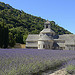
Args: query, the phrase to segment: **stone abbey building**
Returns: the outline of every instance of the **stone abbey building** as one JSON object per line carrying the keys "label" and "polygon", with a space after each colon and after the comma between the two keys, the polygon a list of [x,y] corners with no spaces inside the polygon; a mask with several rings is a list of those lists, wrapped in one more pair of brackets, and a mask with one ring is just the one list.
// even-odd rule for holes
{"label": "stone abbey building", "polygon": [[64,50],[75,50],[75,35],[73,34],[68,34],[60,35],[56,35],[54,31],[52,30],[51,29],[50,25],[51,25],[49,21],[46,21],[44,24],[44,29],[38,34],[29,34],[26,40],[26,48],[32,49],[30,48],[35,49],[50,49],[53,50],[51,49],[59,50],[57,49]]}

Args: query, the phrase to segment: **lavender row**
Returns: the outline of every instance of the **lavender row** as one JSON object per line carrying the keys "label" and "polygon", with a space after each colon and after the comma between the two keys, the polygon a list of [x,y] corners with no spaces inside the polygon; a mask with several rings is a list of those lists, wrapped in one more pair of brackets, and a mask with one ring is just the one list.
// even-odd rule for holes
{"label": "lavender row", "polygon": [[69,59],[70,60],[68,64],[70,64],[70,63],[74,65],[75,65],[75,61],[74,63],[75,59],[75,51],[66,50],[62,51],[64,50],[45,50],[31,49],[0,49],[0,72],[1,74],[0,75],[2,74],[3,75],[7,73],[7,75],[11,75],[10,74],[9,72],[13,73],[10,71],[16,71],[14,70],[20,69],[24,67],[24,68],[26,71],[25,72],[31,71],[32,68],[31,68],[33,65],[33,68],[37,68],[34,66],[37,66],[38,62],[40,67],[41,68],[46,65],[49,66],[46,64],[50,64],[51,62],[52,60],[52,62],[58,60]]}

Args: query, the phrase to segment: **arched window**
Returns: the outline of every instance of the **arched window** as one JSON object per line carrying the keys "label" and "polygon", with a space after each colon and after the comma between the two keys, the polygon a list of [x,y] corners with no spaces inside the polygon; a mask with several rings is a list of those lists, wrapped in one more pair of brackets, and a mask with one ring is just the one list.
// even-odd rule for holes
{"label": "arched window", "polygon": [[48,28],[48,25],[46,25],[46,28]]}

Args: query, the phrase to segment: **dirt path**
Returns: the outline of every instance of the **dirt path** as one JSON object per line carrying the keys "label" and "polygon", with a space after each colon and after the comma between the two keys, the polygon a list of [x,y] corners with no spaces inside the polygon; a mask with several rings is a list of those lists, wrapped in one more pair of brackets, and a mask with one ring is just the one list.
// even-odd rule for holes
{"label": "dirt path", "polygon": [[48,72],[41,74],[44,75],[70,75],[72,74],[67,74],[66,69],[65,68],[58,70],[53,72],[53,73]]}

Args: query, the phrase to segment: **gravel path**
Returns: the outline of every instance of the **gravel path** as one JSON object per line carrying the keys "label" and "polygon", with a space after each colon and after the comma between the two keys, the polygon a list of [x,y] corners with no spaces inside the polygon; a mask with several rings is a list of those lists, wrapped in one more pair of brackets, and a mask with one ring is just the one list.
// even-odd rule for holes
{"label": "gravel path", "polygon": [[64,68],[59,70],[58,70],[53,73],[49,74],[50,73],[45,73],[41,75],[70,75],[72,74],[67,74],[66,69]]}
{"label": "gravel path", "polygon": [[66,75],[66,69],[64,68],[59,70],[58,70],[51,74],[48,75]]}
{"label": "gravel path", "polygon": [[67,74],[66,69],[64,68],[59,70],[58,70],[51,74],[48,75],[75,75],[75,74]]}

